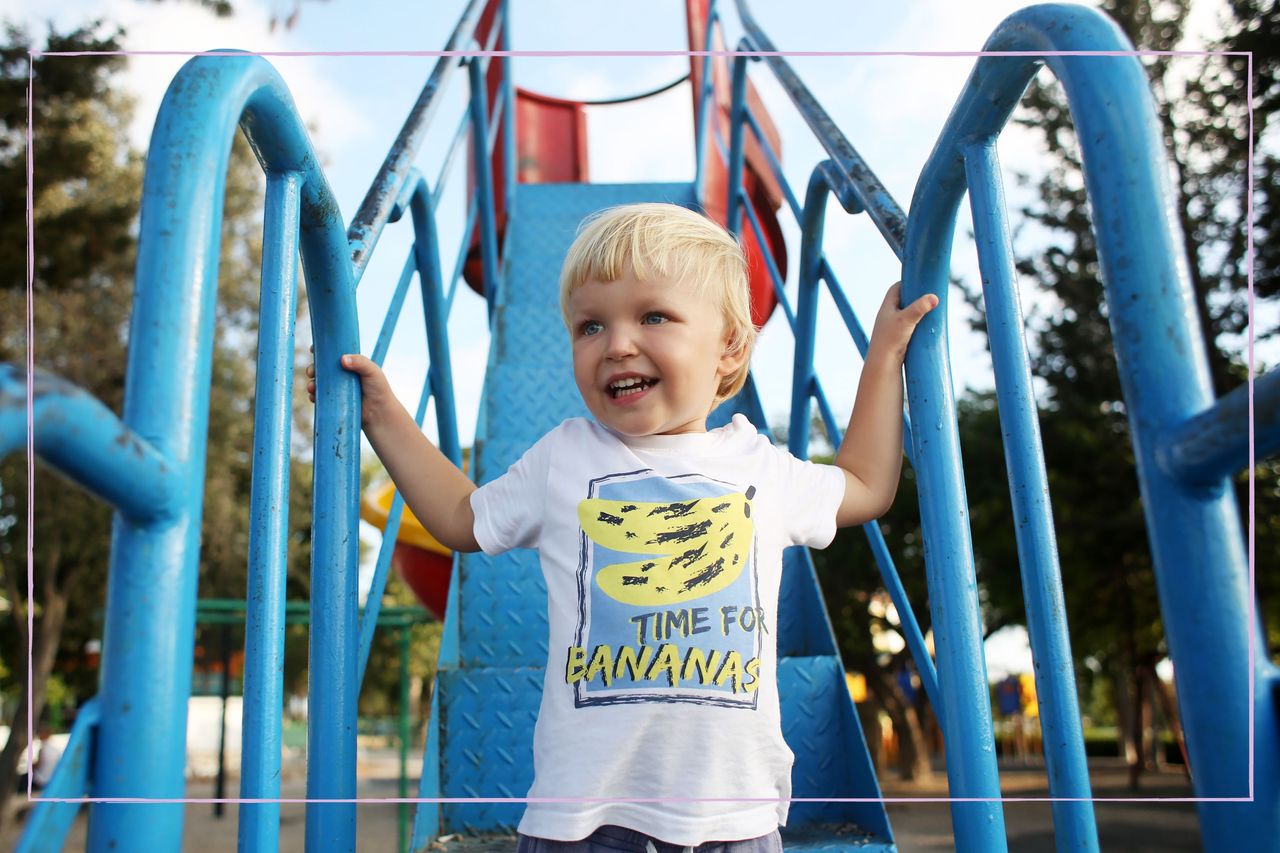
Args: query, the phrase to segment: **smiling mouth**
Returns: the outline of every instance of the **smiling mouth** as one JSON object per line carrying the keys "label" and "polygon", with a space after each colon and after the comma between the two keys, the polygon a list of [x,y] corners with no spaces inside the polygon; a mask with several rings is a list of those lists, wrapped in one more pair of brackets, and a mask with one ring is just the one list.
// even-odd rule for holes
{"label": "smiling mouth", "polygon": [[659,383],[659,379],[636,377],[633,377],[610,383],[607,389],[612,399],[621,399],[645,391]]}

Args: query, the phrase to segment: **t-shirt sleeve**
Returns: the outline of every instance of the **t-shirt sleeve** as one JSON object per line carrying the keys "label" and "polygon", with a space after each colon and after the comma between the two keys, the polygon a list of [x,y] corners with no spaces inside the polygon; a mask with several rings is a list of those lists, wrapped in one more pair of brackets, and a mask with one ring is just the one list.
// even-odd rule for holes
{"label": "t-shirt sleeve", "polygon": [[543,522],[550,461],[557,431],[553,430],[533,445],[502,475],[478,488],[470,497],[474,518],[474,535],[483,552],[492,556],[516,548],[533,548],[538,546]]}
{"label": "t-shirt sleeve", "polygon": [[784,522],[785,537],[789,545],[801,545],[816,548],[825,548],[832,540],[836,532],[836,516],[845,493],[845,477],[843,471],[834,465],[816,463],[796,458],[782,448],[773,448],[779,457],[775,469],[779,476],[778,491]]}

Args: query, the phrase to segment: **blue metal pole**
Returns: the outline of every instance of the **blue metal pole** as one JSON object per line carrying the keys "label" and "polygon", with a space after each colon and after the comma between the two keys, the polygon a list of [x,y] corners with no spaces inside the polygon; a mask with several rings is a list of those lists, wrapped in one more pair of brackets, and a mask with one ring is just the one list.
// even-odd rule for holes
{"label": "blue metal pole", "polygon": [[[514,217],[517,193],[516,188],[518,180],[517,153],[518,128],[514,93],[512,58],[508,55],[501,58],[503,72],[502,76],[501,93],[504,103],[502,136],[504,173],[505,177],[504,190],[504,209],[508,225],[507,234],[511,234],[510,223]],[[500,48],[505,51],[510,51],[511,40],[510,25],[510,0],[502,0]]]}
{"label": "blue metal pole", "polygon": [[99,722],[99,700],[95,697],[85,702],[77,712],[65,752],[58,761],[52,777],[27,819],[14,853],[57,853],[65,849],[65,841],[80,808],[80,804],[75,802],[49,802],[53,799],[78,799],[85,796],[89,788],[90,759],[95,730]]}
{"label": "blue metal pole", "polygon": [[[1250,421],[1249,385],[1242,385],[1196,416],[1185,421],[1162,440],[1156,452],[1157,461],[1170,476],[1190,486],[1211,485],[1250,466],[1248,433],[1242,426]],[[1266,459],[1280,451],[1280,371],[1273,370],[1253,381],[1254,459]]]}
{"label": "blue metal pole", "polygon": [[736,0],[738,16],[753,49],[771,54],[762,58],[769,66],[799,112],[844,178],[844,182],[856,196],[860,206],[866,210],[892,250],[901,260],[905,240],[906,218],[886,189],[792,69],[756,22],[744,0]]}
{"label": "blue metal pole", "polygon": [[[833,181],[844,181],[830,161],[825,161],[812,171],[806,193],[802,224],[791,407],[789,427],[789,449],[793,455],[806,459],[808,454],[810,403],[819,390],[813,364],[816,332],[818,290],[824,266],[822,247],[827,199]],[[935,667],[877,522],[873,521],[863,526],[879,571],[900,618],[900,627],[914,659],[923,684],[938,716],[942,718],[943,710]],[[843,432],[823,404],[823,416],[832,444],[838,447]],[[851,328],[860,328],[850,308]],[[832,284],[833,294],[840,289]]]}
{"label": "blue metal pole", "polygon": [[[149,526],[135,525],[118,516],[114,521],[105,618],[100,701],[102,714],[95,754],[91,794],[95,797],[182,798],[185,793],[184,775],[187,702],[190,688],[212,341],[223,189],[231,136],[239,109],[213,134],[203,119],[207,106],[195,89],[193,74],[180,74],[170,86],[155,127],[144,180],[141,227],[124,405],[124,421],[174,464],[180,483],[181,505],[171,522]],[[95,853],[120,849],[178,850],[182,839],[182,805],[113,803],[92,805],[87,848]]]}
{"label": "blue metal pole", "polygon": [[[245,632],[241,781],[241,799],[279,799],[280,788],[286,584],[287,572],[294,344],[297,286],[297,251],[301,176],[294,172],[275,172],[267,174],[256,390],[253,479],[250,511],[249,570]],[[245,803],[239,813],[239,849],[265,853],[279,848],[279,803]]]}
{"label": "blue metal pole", "polygon": [[[702,65],[702,80],[696,103],[695,128],[695,177],[694,181],[695,197],[701,201],[705,198],[705,180],[707,151],[714,133],[711,123],[715,114],[711,106],[714,101],[714,73],[712,57],[704,55],[701,59]],[[708,5],[707,17],[704,34],[703,51],[710,51],[713,40],[713,30],[718,18],[715,8],[716,0],[711,0]]]}
{"label": "blue metal pole", "polygon": [[927,169],[918,182],[907,225],[904,259],[902,304],[908,304],[925,293],[935,293],[940,304],[920,322],[907,352],[906,374],[923,535],[928,545],[925,559],[940,687],[948,708],[942,720],[950,796],[988,801],[953,802],[951,808],[956,847],[962,851],[998,851],[1007,849],[999,783],[979,605],[956,420],[954,389],[947,353],[946,313],[951,245],[963,180],[953,179],[948,185],[932,179]]}
{"label": "blue metal pole", "polygon": [[[448,329],[448,308],[444,303],[442,274],[438,247],[439,243],[434,207],[427,187],[423,183],[412,198],[410,206],[416,238],[415,249],[426,326],[429,361],[429,379],[436,406],[439,449],[456,465],[461,467],[461,450],[454,399]],[[495,256],[491,270],[486,272],[487,280],[496,281],[499,274]],[[493,238],[497,237],[486,223],[486,232]],[[496,253],[495,239],[491,239],[490,244]],[[491,202],[488,207],[492,217]]]}
{"label": "blue metal pole", "polygon": [[[791,393],[791,411],[788,436],[790,453],[804,460],[808,455],[810,407],[815,379],[813,365],[816,337],[818,288],[825,221],[826,201],[829,189],[823,169],[817,168],[811,172],[806,194],[802,226],[796,314],[794,326],[795,339]],[[740,65],[735,63],[735,89]],[[735,123],[735,141],[740,133],[740,126]],[[738,63],[744,63],[746,59],[738,57]]]}
{"label": "blue metal pole", "polygon": [[1019,302],[1013,257],[994,138],[974,142],[965,151],[965,164],[987,311],[987,318],[1013,512],[1030,641],[1035,660],[1035,677],[1051,797],[1084,801],[1054,801],[1052,809],[1060,850],[1097,851],[1098,843],[1066,618],[1066,611],[1035,400]]}
{"label": "blue metal pole", "polygon": [[[968,506],[960,460],[953,387],[947,352],[945,315],[948,269],[956,205],[946,209],[930,198],[922,208],[918,198],[910,210],[929,209],[935,227],[922,233],[913,216],[908,225],[902,301],[906,305],[928,291],[938,296],[941,304],[918,325],[905,361],[923,534],[927,543],[926,564],[940,689],[948,706],[942,721],[950,795],[955,798],[998,799],[1000,795],[978,599],[968,519]],[[963,851],[1006,850],[1004,819],[999,802],[954,802],[951,808],[957,849]]]}
{"label": "blue metal pole", "polygon": [[[370,256],[390,215],[394,203],[406,181],[419,147],[424,139],[432,116],[441,103],[439,94],[458,65],[457,56],[440,56],[351,223],[348,233],[351,260],[356,281],[360,279]],[[470,0],[444,47],[445,51],[460,51],[472,40],[477,23],[488,0]]]}
{"label": "blue metal pole", "polygon": [[483,71],[478,57],[472,57],[467,61],[471,91],[469,104],[476,182],[480,220],[482,265],[490,322],[492,324],[497,295],[501,285],[497,253],[496,224],[492,175],[488,144],[488,132],[486,114],[486,89]]}
{"label": "blue metal pole", "polygon": [[[32,425],[37,456],[112,505],[125,516],[141,524],[159,521],[174,512],[179,500],[179,471],[148,441],[129,429],[110,409],[84,390],[48,371],[38,368],[34,371]],[[26,445],[27,427],[25,370],[17,365],[0,364],[0,399],[18,401],[16,405],[0,407],[0,458]]]}
{"label": "blue metal pole", "polygon": [[730,150],[727,179],[726,229],[741,237],[742,227],[742,217],[740,193],[743,187],[745,118],[746,74],[748,58],[744,56],[736,56],[733,63],[731,91]]}

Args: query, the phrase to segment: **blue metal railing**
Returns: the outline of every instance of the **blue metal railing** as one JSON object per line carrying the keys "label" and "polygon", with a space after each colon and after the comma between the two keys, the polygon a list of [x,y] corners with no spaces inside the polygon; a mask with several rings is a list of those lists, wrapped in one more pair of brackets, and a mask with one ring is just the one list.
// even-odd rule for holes
{"label": "blue metal railing", "polygon": [[[430,365],[416,415],[419,425],[434,398],[442,451],[460,463],[446,324],[475,228],[490,300],[502,277],[490,162],[501,143],[507,212],[515,204],[514,106],[507,56],[499,95],[489,104],[482,58],[467,60],[471,97],[433,190],[412,167],[456,58],[441,58],[354,220],[346,231],[286,87],[260,57],[198,56],[174,79],[157,120],[147,168],[124,418],[46,373],[32,383],[37,451],[116,506],[100,696],[82,715],[49,796],[173,800],[182,796],[219,235],[229,136],[240,123],[267,174],[247,624],[242,798],[278,799],[285,551],[288,487],[291,380],[298,255],[309,280],[317,372],[312,600],[311,668],[308,799],[306,832],[308,849],[355,850],[355,709],[403,505],[394,500],[363,619],[356,606],[359,388],[336,359],[358,347],[354,292],[384,227],[410,210],[415,238],[372,356],[383,362],[414,272],[421,281]],[[965,506],[945,331],[947,269],[956,210],[967,189],[974,212],[1024,586],[1059,844],[1070,849],[1097,849],[1046,484],[994,143],[1032,74],[1046,62],[1064,84],[1081,139],[1101,258],[1197,794],[1231,801],[1199,805],[1205,845],[1226,850],[1279,835],[1280,740],[1271,686],[1280,680],[1251,621],[1243,540],[1228,477],[1247,462],[1246,394],[1212,400],[1186,279],[1176,266],[1178,237],[1167,216],[1160,136],[1143,71],[1133,57],[1054,56],[984,57],[975,68],[918,183],[907,218],[779,55],[763,58],[832,159],[814,168],[801,207],[746,100],[746,57],[734,58],[729,141],[720,136],[709,60],[698,107],[698,186],[712,145],[729,164],[729,224],[741,234],[744,217],[767,254],[769,241],[742,187],[745,131],[753,132],[803,233],[795,308],[772,256],[766,257],[775,292],[796,338],[790,437],[792,452],[806,456],[810,406],[815,404],[833,445],[841,432],[812,365],[819,289],[824,282],[851,337],[864,356],[868,341],[821,247],[828,192],[849,212],[865,211],[903,263],[904,301],[932,291],[943,301],[921,326],[907,358],[908,396],[915,423],[936,424],[927,449],[906,423],[908,453],[918,473],[938,659],[936,670],[877,526],[865,530],[930,699],[944,723],[952,796],[957,847],[994,851],[1005,847],[969,531],[957,509]],[[1044,6],[1014,14],[989,39],[987,51],[1125,51],[1130,46],[1107,19],[1080,7]],[[182,804],[110,802],[95,808],[88,849],[179,848]],[[471,139],[476,183],[452,276],[444,280],[435,216],[464,135]],[[1280,451],[1280,373],[1256,382],[1258,454]],[[239,828],[241,849],[273,851],[278,843],[278,803],[245,803]],[[64,836],[75,804],[40,803],[22,850]],[[471,46],[484,2],[472,0],[445,48]],[[739,0],[745,50],[776,52]],[[16,448],[18,407],[0,406],[0,452]],[[503,2],[483,47],[510,46]],[[0,368],[0,396],[18,398],[21,379],[13,368]],[[743,403],[763,422],[759,400],[750,382]],[[712,3],[705,47],[720,20]]]}
{"label": "blue metal railing", "polygon": [[[740,234],[744,215],[763,251],[774,292],[797,342],[791,415],[789,425],[789,450],[802,459],[808,456],[810,401],[816,400],[828,439],[838,448],[843,434],[813,368],[818,281],[826,281],[848,330],[863,357],[869,341],[820,249],[827,189],[837,188],[837,195],[852,213],[862,208],[854,203],[855,184],[836,170],[831,160],[818,165],[812,174],[805,208],[801,208],[782,170],[779,159],[746,102],[747,56],[736,56],[733,63],[730,132],[728,151],[729,188],[727,221],[729,229]],[[745,128],[750,126],[772,169],[790,209],[801,226],[802,253],[798,311],[793,309],[761,224],[743,186]],[[941,714],[943,702],[931,656],[878,526],[874,521],[863,526],[878,567],[899,616],[900,627],[930,701]],[[783,68],[782,78],[793,80],[796,92],[790,92],[798,104],[809,103],[820,110],[780,57],[769,57],[773,71]],[[710,84],[702,87],[699,114],[704,119],[713,113],[707,102],[715,96]],[[762,48],[745,39],[739,48],[746,51],[775,51],[761,34]],[[712,2],[706,42],[710,50],[712,24],[720,19]],[[718,136],[718,127],[699,127],[699,140]],[[846,141],[847,161],[857,157]],[[862,169],[873,183],[875,178],[863,164]],[[904,418],[905,435],[910,436],[910,424]],[[698,150],[702,154],[707,144],[700,141]],[[700,160],[699,174],[706,173]],[[745,23],[751,20],[740,11]],[[712,79],[709,70],[703,80]]]}
{"label": "blue metal railing", "polygon": [[[1045,51],[1045,57],[985,57],[979,61],[919,180],[908,236],[903,298],[946,288],[946,262],[956,210],[967,185],[976,221],[987,219],[993,230],[982,266],[989,311],[1002,301],[1016,315],[1013,287],[1008,231],[997,215],[1000,190],[992,144],[1034,73],[1046,64],[1064,87],[1080,140],[1114,342],[1130,423],[1170,654],[1175,666],[1193,779],[1200,798],[1255,797],[1264,807],[1200,803],[1201,835],[1210,849],[1240,849],[1261,838],[1277,838],[1276,794],[1280,764],[1274,702],[1264,688],[1276,673],[1261,653],[1250,659],[1250,640],[1263,649],[1250,613],[1246,562],[1238,514],[1222,468],[1213,489],[1181,483],[1160,468],[1158,458],[1167,438],[1204,411],[1218,412],[1232,400],[1213,401],[1190,285],[1178,264],[1182,241],[1166,212],[1171,208],[1162,138],[1145,73],[1135,57],[1063,56],[1049,52],[1132,50],[1122,33],[1106,18],[1072,6],[1039,6],[1012,15],[987,42],[987,51]],[[1062,619],[1061,600],[1036,601],[1033,581],[1057,566],[1038,446],[1014,447],[1018,486],[1012,485],[1029,619],[1034,605],[1043,623]],[[908,356],[909,391],[917,417],[954,426],[939,334],[929,335]],[[996,357],[997,381],[1016,382],[999,400],[1007,449],[1016,435],[1033,442],[1027,426],[1007,420],[1025,389],[1026,359],[1015,341],[1005,341]],[[947,513],[929,514],[924,526],[940,556],[957,555],[956,561],[934,570],[953,576],[972,568],[966,533]],[[957,454],[936,454],[920,469],[920,489],[946,494],[942,506],[963,500]],[[1040,689],[1045,708],[1075,699],[1065,674]],[[938,447],[955,447],[954,428],[931,437]],[[1036,630],[1031,625],[1033,652],[1041,659]],[[1250,706],[1256,727],[1250,744]]]}
{"label": "blue metal railing", "polygon": [[[940,706],[953,797],[999,798],[989,700],[983,662],[981,625],[967,525],[953,508],[965,506],[945,337],[946,283],[955,208],[966,187],[971,199],[983,278],[1032,648],[1035,659],[1055,827],[1067,849],[1097,849],[1083,745],[1047,485],[1013,275],[1012,257],[993,142],[1036,68],[1046,61],[1065,86],[1082,137],[1108,139],[1085,146],[1091,198],[1105,197],[1111,222],[1097,222],[1110,305],[1147,270],[1146,283],[1180,281],[1182,302],[1192,297],[1174,265],[1178,240],[1163,214],[1167,199],[1158,169],[1165,161],[1145,76],[1132,55],[1105,69],[1082,57],[983,58],[969,80],[920,180],[908,220],[780,56],[763,57],[832,158],[814,171],[802,216],[784,180],[785,196],[803,225],[798,309],[793,318],[776,277],[774,283],[797,338],[791,435],[807,435],[809,398],[817,400],[828,435],[840,440],[811,368],[816,281],[825,280],[852,335],[865,355],[866,343],[821,253],[821,200],[830,188],[850,213],[865,209],[904,265],[904,304],[928,291],[937,294],[944,308],[926,317],[908,356],[908,397],[916,420],[950,427],[941,443],[934,434],[929,455],[910,454],[919,474],[923,525],[931,546],[927,566],[944,708]],[[1220,724],[1222,697],[1248,697],[1249,636],[1265,649],[1249,622],[1239,528],[1224,480],[1247,463],[1243,389],[1210,406],[1203,398],[1156,415],[1132,412],[1135,446],[1150,444],[1142,485],[1159,568],[1161,596],[1188,729],[1193,768],[1215,766],[1194,776],[1200,797],[1240,795],[1248,778],[1247,709],[1253,704],[1259,776],[1248,790],[1273,804],[1276,779],[1275,711],[1264,686],[1234,708],[1232,725]],[[1140,328],[1156,322],[1143,310],[1161,295],[1132,296],[1113,324],[1124,371],[1126,400],[1148,402],[1145,383],[1198,382],[1204,371],[1198,336],[1185,329],[1189,308],[1165,303],[1182,325],[1174,342],[1146,350],[1137,369]],[[996,30],[985,51],[1124,51],[1133,49],[1107,18],[1079,7],[1043,6],[1018,12]],[[1276,836],[1276,809],[1225,808],[1201,804],[1205,843],[1231,850],[1252,839]],[[752,212],[742,188],[742,133],[749,124],[767,153],[769,144],[744,102],[746,57],[735,59],[729,201],[730,225],[740,231],[740,211]],[[954,803],[952,809],[959,849],[1004,849],[1002,816],[996,803]],[[1276,406],[1280,382],[1268,375],[1257,384],[1265,416],[1260,452],[1275,452],[1280,436]],[[776,52],[739,0],[739,15],[748,34],[742,50]],[[1211,582],[1187,584],[1183,567],[1188,553],[1200,564],[1225,564]],[[1194,522],[1191,501],[1212,480],[1218,505]],[[1252,658],[1258,685],[1274,684],[1277,671],[1259,655]],[[1197,614],[1194,601],[1216,598],[1208,620]],[[1142,116],[1141,127],[1111,127],[1124,116]],[[1209,653],[1219,634],[1233,638],[1226,651]],[[1156,509],[1174,503],[1182,528]],[[928,659],[912,640],[913,626],[904,631],[917,661]],[[891,594],[897,575],[880,565]],[[1223,583],[1231,595],[1214,596]]]}
{"label": "blue metal railing", "polygon": [[55,767],[54,775],[40,795],[41,799],[33,808],[14,853],[52,853],[63,849],[63,842],[75,818],[76,809],[55,801],[62,799],[82,798],[89,793],[94,732],[100,720],[100,702],[96,697],[90,699],[79,708],[69,736],[66,748]]}
{"label": "blue metal railing", "polygon": [[[417,420],[434,397],[442,449],[460,463],[445,324],[454,288],[445,299],[435,222],[443,175],[433,195],[410,167],[455,59],[441,58],[350,229],[343,229],[339,213],[284,83],[262,58],[235,54],[196,57],[174,78],[158,116],[147,165],[124,419],[60,380],[39,373],[35,384],[37,447],[42,456],[117,506],[105,629],[102,690],[91,770],[81,779],[92,799],[180,800],[184,795],[186,700],[189,694],[208,396],[222,194],[230,135],[238,122],[252,143],[267,176],[250,547],[241,797],[279,799],[285,565],[291,401],[298,255],[306,268],[311,300],[317,379],[310,658],[310,696],[307,793],[310,803],[306,823],[308,849],[355,850],[355,705],[400,516],[394,509],[369,607],[358,624],[356,602],[359,484],[359,391],[356,379],[338,367],[338,355],[358,350],[354,289],[385,224],[411,209],[415,232],[413,253],[375,355],[381,361],[412,270],[421,276],[431,365]],[[483,86],[483,61],[471,59],[472,107],[462,122],[473,138],[480,191],[472,199],[461,256],[479,219],[487,282],[498,283],[489,155],[512,102],[508,91],[490,110]],[[111,802],[93,807],[88,849],[179,849],[181,842],[181,803]],[[274,851],[279,839],[279,803],[244,803],[239,828],[241,850]],[[48,828],[64,834],[76,804],[45,804],[54,819],[41,821],[41,844],[53,843]],[[474,0],[459,21],[448,47],[468,45],[484,3]],[[22,409],[5,407],[5,442],[22,433],[8,420]],[[504,33],[505,4],[485,48]],[[6,369],[5,387],[21,380]]]}

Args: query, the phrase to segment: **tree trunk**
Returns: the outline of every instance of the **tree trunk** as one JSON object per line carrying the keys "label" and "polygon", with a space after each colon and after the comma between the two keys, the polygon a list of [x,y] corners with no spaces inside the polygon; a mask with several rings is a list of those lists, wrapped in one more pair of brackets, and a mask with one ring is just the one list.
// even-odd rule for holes
{"label": "tree trunk", "polygon": [[[31,685],[30,717],[37,725],[44,710],[47,682],[52,670],[65,621],[68,597],[66,592],[74,578],[74,572],[69,573],[62,584],[57,583],[57,569],[60,558],[60,550],[55,548],[47,565],[42,590],[41,615],[35,626],[32,648],[32,668],[30,680],[23,680]],[[10,723],[10,735],[0,756],[0,829],[4,825],[7,801],[15,789],[17,781],[17,767],[22,754],[28,745],[28,696],[25,690],[21,693]],[[20,635],[25,636],[26,608],[15,607],[11,612],[13,619],[21,624],[19,630]],[[25,675],[26,661],[20,659],[17,669]]]}
{"label": "tree trunk", "polygon": [[1141,774],[1145,767],[1144,736],[1144,724],[1143,679],[1140,669],[1131,665],[1129,672],[1132,691],[1129,698],[1131,699],[1129,725],[1126,739],[1130,746],[1125,750],[1128,761],[1128,783],[1131,790],[1139,790]]}
{"label": "tree trunk", "polygon": [[869,694],[863,702],[857,703],[855,707],[875,774],[879,777],[885,770],[886,758],[879,714],[883,708],[882,704],[874,694]]}
{"label": "tree trunk", "polygon": [[932,780],[932,769],[922,725],[915,708],[909,703],[894,679],[880,667],[873,663],[865,668],[869,686],[889,715],[899,739],[900,748],[898,766],[901,775],[904,780],[926,783]]}
{"label": "tree trunk", "polygon": [[1178,709],[1171,686],[1156,677],[1153,682],[1156,698],[1160,705],[1162,712],[1169,724],[1173,737],[1183,759],[1183,772],[1189,781],[1191,777],[1191,769]]}

